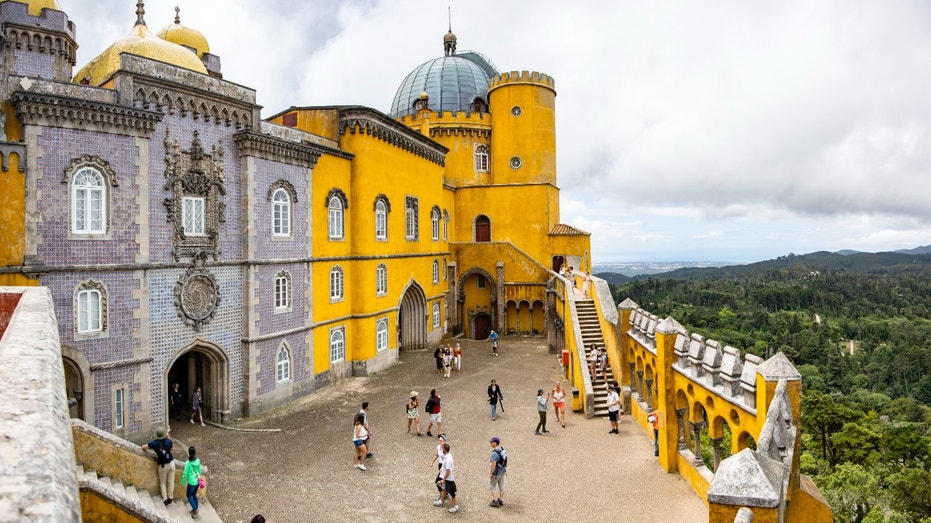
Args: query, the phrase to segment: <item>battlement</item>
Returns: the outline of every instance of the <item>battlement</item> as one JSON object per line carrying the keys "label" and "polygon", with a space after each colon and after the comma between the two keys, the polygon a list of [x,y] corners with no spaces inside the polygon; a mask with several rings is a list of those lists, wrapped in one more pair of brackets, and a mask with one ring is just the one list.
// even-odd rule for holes
{"label": "battlement", "polygon": [[548,88],[555,92],[555,83],[554,78],[544,73],[533,71],[512,71],[502,73],[491,79],[489,87],[489,92],[499,87],[511,84],[533,84]]}
{"label": "battlement", "polygon": [[[490,113],[484,112],[460,111],[451,111],[437,112],[431,111],[429,114],[429,120],[433,123],[442,124],[457,123],[471,125],[476,125],[489,126],[491,123],[491,117]],[[398,119],[403,124],[407,126],[419,125],[422,119],[416,114],[412,115],[406,115]]]}

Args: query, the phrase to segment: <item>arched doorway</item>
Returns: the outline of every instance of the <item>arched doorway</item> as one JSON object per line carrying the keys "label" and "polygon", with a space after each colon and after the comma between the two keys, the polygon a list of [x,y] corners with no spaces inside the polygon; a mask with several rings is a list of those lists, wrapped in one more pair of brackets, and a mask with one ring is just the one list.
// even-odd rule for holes
{"label": "arched doorway", "polygon": [[229,360],[227,355],[218,345],[198,338],[186,347],[180,350],[168,364],[163,385],[163,421],[167,421],[169,416],[169,391],[174,383],[178,383],[180,391],[185,399],[182,415],[189,415],[192,394],[198,385],[202,389],[204,405],[204,419],[220,423],[229,421],[230,411],[229,384]]}
{"label": "arched doorway", "polygon": [[90,369],[90,364],[86,357],[79,351],[69,346],[62,345],[61,349],[63,370],[65,378],[65,388],[66,398],[75,400],[74,404],[69,406],[69,417],[81,419],[93,423],[94,413],[94,392],[93,379]]}
{"label": "arched doorway", "polygon": [[564,256],[552,256],[552,270],[558,273],[560,272],[565,262]]}
{"label": "arched doorway", "polygon": [[403,294],[400,301],[398,317],[398,338],[401,350],[415,350],[425,348],[427,344],[427,317],[425,293],[419,284],[412,280]]}
{"label": "arched doorway", "polygon": [[491,226],[490,219],[484,215],[479,215],[475,220],[474,224],[475,230],[475,242],[491,242]]}
{"label": "arched doorway", "polygon": [[487,339],[491,331],[492,321],[491,315],[486,313],[479,313],[472,317],[472,329],[473,339],[480,340]]}

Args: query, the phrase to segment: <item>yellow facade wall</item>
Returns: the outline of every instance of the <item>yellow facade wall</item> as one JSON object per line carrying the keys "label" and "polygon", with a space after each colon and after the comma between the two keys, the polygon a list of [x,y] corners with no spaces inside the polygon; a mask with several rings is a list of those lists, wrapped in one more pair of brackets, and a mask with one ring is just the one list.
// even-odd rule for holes
{"label": "yellow facade wall", "polygon": [[[11,154],[9,158],[2,158],[7,162],[8,169],[0,172],[0,267],[16,267],[24,265],[25,252],[25,173],[20,171],[20,162],[24,160],[17,154]],[[0,286],[38,286],[38,280],[28,278],[20,273],[0,273]],[[10,125],[16,121],[7,115],[7,127],[14,127],[18,129],[18,125]]]}

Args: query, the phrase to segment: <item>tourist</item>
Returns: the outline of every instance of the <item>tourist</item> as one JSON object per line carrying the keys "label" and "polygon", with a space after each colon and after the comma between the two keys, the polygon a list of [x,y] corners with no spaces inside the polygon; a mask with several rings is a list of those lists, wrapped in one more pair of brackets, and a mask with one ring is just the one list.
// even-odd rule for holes
{"label": "tourist", "polygon": [[203,397],[200,386],[197,386],[192,396],[192,413],[190,421],[193,425],[195,417],[199,417],[201,426],[205,426],[203,418],[203,408],[204,406]]}
{"label": "tourist", "polygon": [[455,368],[457,372],[461,372],[462,352],[461,346],[458,342],[453,350],[453,355]]}
{"label": "tourist", "polygon": [[169,394],[171,417],[177,421],[181,421],[181,413],[184,401],[184,397],[179,388],[179,384],[176,382]]}
{"label": "tourist", "polygon": [[[444,443],[443,448],[444,457],[441,472],[441,480],[445,494],[451,497],[453,505],[449,510],[450,513],[458,513],[460,509],[457,496],[457,488],[455,482],[455,466],[454,459],[450,451],[450,444]],[[434,503],[435,506],[443,506],[443,500],[441,499],[438,504]]]}
{"label": "tourist", "polygon": [[436,389],[431,389],[430,396],[425,407],[428,414],[429,420],[427,434],[428,436],[432,436],[431,430],[434,424],[436,424],[438,435],[442,432],[441,398],[437,393]]}
{"label": "tourist", "polygon": [[440,507],[445,496],[445,492],[443,487],[442,478],[443,465],[444,457],[443,446],[449,443],[445,434],[439,434],[437,438],[438,444],[437,442],[436,451],[434,456],[430,463],[431,468],[435,462],[437,465],[437,474],[434,480],[434,482],[438,490],[438,496],[434,503],[434,504]]}
{"label": "tourist", "polygon": [[497,437],[492,437],[490,441],[490,445],[492,449],[490,460],[490,479],[489,488],[492,498],[490,505],[492,507],[499,507],[503,506],[503,498],[505,490],[505,486],[507,459],[506,450],[500,444],[500,439]]}
{"label": "tourist", "polygon": [[607,352],[605,348],[602,348],[599,355],[598,366],[602,376],[602,380],[607,384],[607,371],[609,367],[609,364]]}
{"label": "tourist", "polygon": [[594,382],[597,377],[596,375],[596,371],[599,352],[596,344],[592,343],[589,348],[589,351],[587,357],[587,361],[589,366],[590,376],[591,381]]}
{"label": "tourist", "polygon": [[565,407],[566,395],[565,390],[561,387],[561,383],[557,381],[550,394],[553,399],[553,404],[557,422],[561,423],[562,427],[565,428]]}
{"label": "tourist", "polygon": [[369,402],[365,401],[362,404],[361,409],[357,415],[361,417],[367,434],[364,443],[366,447],[366,458],[370,458],[374,457],[371,445],[371,437],[373,434],[368,423],[367,410],[369,406]]}
{"label": "tourist", "polygon": [[503,406],[503,395],[499,387],[494,379],[492,379],[490,384],[487,389],[488,401],[491,407],[491,418],[494,422],[496,419],[496,412],[499,401],[502,401],[502,408]]}
{"label": "tourist", "polygon": [[162,427],[157,427],[155,433],[155,439],[141,446],[142,451],[151,450],[155,452],[158,471],[158,476],[161,496],[166,507],[172,503],[172,496],[174,488],[174,482],[175,468],[174,459],[171,451],[172,447],[172,440],[166,436],[166,430]]}
{"label": "tourist", "polygon": [[201,469],[201,464],[200,459],[196,457],[196,449],[192,445],[188,450],[188,458],[183,473],[181,482],[182,486],[186,486],[186,496],[191,508],[190,516],[194,517],[198,515],[199,502],[197,496],[200,483]]}
{"label": "tourist", "polygon": [[659,456],[658,435],[659,430],[660,426],[660,414],[659,410],[654,410],[649,413],[647,418],[648,422],[652,424],[654,436],[654,456]]}
{"label": "tourist", "polygon": [[452,349],[448,344],[443,352],[443,374],[444,378],[449,378],[450,376],[453,358]]}
{"label": "tourist", "polygon": [[498,334],[493,330],[491,330],[489,337],[492,344],[492,350],[494,356],[498,356]]}
{"label": "tourist", "polygon": [[591,276],[590,272],[586,270],[585,276],[583,280],[583,295],[585,299],[589,299],[590,294]]}
{"label": "tourist", "polygon": [[618,425],[618,420],[621,408],[620,403],[619,388],[615,385],[609,385],[608,389],[607,404],[610,424],[612,428],[608,433],[619,434]]}
{"label": "tourist", "polygon": [[407,406],[407,428],[408,434],[411,434],[412,423],[416,428],[416,436],[422,436],[419,419],[419,401],[418,397],[419,393],[416,391],[411,391]]}
{"label": "tourist", "polygon": [[542,429],[542,433],[546,433],[550,432],[546,428],[546,417],[548,406],[547,407],[548,396],[544,396],[544,389],[538,389],[536,401],[538,410],[539,421],[535,431],[535,435],[541,435],[541,427]]}
{"label": "tourist", "polygon": [[363,471],[367,470],[364,464],[366,455],[368,450],[365,444],[368,434],[368,433],[364,425],[363,415],[357,414],[354,421],[353,437],[352,441],[355,448],[355,467]]}
{"label": "tourist", "polygon": [[442,345],[439,346],[437,346],[434,352],[435,363],[437,372],[443,372],[443,349]]}

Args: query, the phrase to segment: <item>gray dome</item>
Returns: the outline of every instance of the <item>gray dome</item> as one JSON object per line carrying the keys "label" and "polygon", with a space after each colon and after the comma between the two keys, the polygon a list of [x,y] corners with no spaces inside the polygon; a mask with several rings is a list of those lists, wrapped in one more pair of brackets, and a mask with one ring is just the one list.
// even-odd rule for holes
{"label": "gray dome", "polygon": [[414,102],[420,98],[421,93],[427,92],[429,98],[429,109],[433,111],[471,111],[474,100],[480,97],[487,105],[487,93],[489,86],[489,80],[498,73],[486,58],[478,53],[467,51],[461,54],[445,56],[428,61],[414,69],[402,82],[396,93],[389,114],[395,118],[416,113],[413,107]]}

